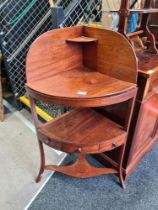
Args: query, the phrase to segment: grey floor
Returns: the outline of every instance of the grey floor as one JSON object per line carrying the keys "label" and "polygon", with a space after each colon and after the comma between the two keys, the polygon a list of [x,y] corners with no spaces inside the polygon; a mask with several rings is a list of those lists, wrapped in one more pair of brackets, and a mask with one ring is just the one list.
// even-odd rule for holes
{"label": "grey floor", "polygon": [[[137,169],[132,175],[126,182],[126,190],[121,189],[118,184],[118,178],[113,175],[104,175],[99,177],[88,179],[79,179],[73,178],[63,175],[59,173],[55,173],[53,177],[49,181],[42,191],[38,196],[29,209],[30,210],[45,210],[43,209],[52,210],[117,210],[158,210],[158,145],[156,145],[152,151],[146,157],[141,163]],[[66,163],[70,162],[75,158],[71,157],[67,157]],[[90,157],[90,161],[95,165],[100,165]]]}
{"label": "grey floor", "polygon": [[[39,168],[39,152],[38,145],[31,116],[29,112],[25,110],[20,111],[22,112],[17,111],[6,102],[6,106],[11,110],[9,112],[7,108],[7,113],[5,114],[5,118],[4,122],[0,122],[0,185],[0,210],[22,210],[26,208],[34,197],[41,189],[50,177],[52,173],[47,171],[44,175],[42,181],[38,184],[35,183],[35,178],[38,172]],[[48,163],[58,164],[63,158],[63,154],[58,154],[53,150],[45,146],[46,158]]]}

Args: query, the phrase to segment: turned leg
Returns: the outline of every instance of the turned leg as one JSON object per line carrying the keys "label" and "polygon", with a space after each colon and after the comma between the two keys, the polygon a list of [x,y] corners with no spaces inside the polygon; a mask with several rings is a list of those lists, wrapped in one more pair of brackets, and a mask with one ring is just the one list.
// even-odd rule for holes
{"label": "turned leg", "polygon": [[39,173],[36,179],[37,184],[41,179],[42,175],[44,171],[45,165],[45,155],[44,151],[43,144],[40,140],[39,142],[40,156],[40,168]]}

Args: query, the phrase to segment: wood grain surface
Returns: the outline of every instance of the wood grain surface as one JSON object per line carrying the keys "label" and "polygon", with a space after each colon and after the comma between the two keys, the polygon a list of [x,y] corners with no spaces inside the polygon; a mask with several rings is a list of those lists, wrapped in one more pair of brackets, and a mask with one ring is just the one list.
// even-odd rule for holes
{"label": "wood grain surface", "polygon": [[[41,178],[44,169],[56,170],[66,174],[78,177],[83,178],[109,173],[119,173],[120,183],[123,188],[125,188],[122,171],[122,165],[125,148],[126,139],[128,134],[137,88],[137,74],[138,72],[136,56],[131,46],[124,36],[116,32],[102,29],[81,26],[50,31],[39,37],[31,47],[27,57],[26,66],[27,83],[26,86],[31,103],[31,107],[36,127],[40,150],[41,158],[41,165],[39,174],[36,180],[38,182]],[[54,103],[76,107],[96,107],[110,105],[127,101],[128,103],[125,122],[123,126],[119,125],[91,108],[82,108],[76,109],[65,114],[57,119],[43,125],[39,124],[37,115],[35,110],[34,99],[54,104]],[[44,156],[44,152],[42,142],[54,148],[68,153],[79,152],[80,154],[75,164],[71,166],[61,166],[45,165]],[[116,170],[112,168],[108,169],[98,169],[91,166],[87,163],[86,158],[84,154],[94,154],[113,150],[118,147],[121,148],[119,154],[118,167]]]}
{"label": "wood grain surface", "polygon": [[[92,106],[101,106],[114,103],[117,103],[124,100],[128,100],[127,96],[127,92],[136,90],[137,70],[137,63],[135,53],[127,40],[120,34],[112,31],[88,27],[75,27],[55,30],[47,32],[37,39],[29,51],[26,64],[27,86],[30,95],[34,90],[38,95],[38,99],[44,97],[47,102],[52,102],[72,106],[86,106],[90,106],[90,100],[93,99]],[[118,95],[122,93],[122,98]],[[77,99],[76,102],[73,100]],[[86,98],[87,100],[87,105],[86,104]]]}
{"label": "wood grain surface", "polygon": [[[54,121],[49,122],[41,126],[37,131],[42,135],[47,137],[48,145],[54,147],[53,141],[54,142],[60,146],[56,149],[62,150],[65,148],[71,148],[71,145],[74,150],[73,152],[78,151],[88,153],[99,153],[102,151],[107,151],[115,148],[121,145],[125,142],[126,138],[126,131],[119,125],[110,120],[99,113],[91,109],[76,109],[69,112]],[[67,152],[69,151],[64,151]]]}
{"label": "wood grain surface", "polygon": [[101,73],[93,71],[83,66],[84,67],[80,67],[67,71],[63,71],[65,72],[55,74],[50,77],[44,78],[41,80],[36,80],[30,83],[28,83],[29,88],[30,88],[37,91],[37,92],[41,92],[47,95],[59,97],[82,99],[83,98],[93,98],[116,95],[116,94],[120,94],[136,87],[136,85],[135,84],[119,80]]}

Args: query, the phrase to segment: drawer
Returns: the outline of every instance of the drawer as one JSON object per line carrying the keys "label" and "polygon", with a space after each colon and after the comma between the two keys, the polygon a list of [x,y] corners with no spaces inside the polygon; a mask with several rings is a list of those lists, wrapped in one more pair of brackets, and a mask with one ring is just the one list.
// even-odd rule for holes
{"label": "drawer", "polygon": [[95,154],[103,152],[106,152],[114,149],[119,147],[124,144],[125,144],[126,138],[126,133],[124,136],[119,138],[114,141],[107,141],[107,142],[96,145],[86,146],[81,148],[81,151],[85,153],[91,154]]}
{"label": "drawer", "polygon": [[63,152],[70,153],[76,152],[78,149],[78,147],[68,144],[56,141],[57,140],[50,139],[46,137],[46,136],[39,132],[38,134],[40,141],[52,148]]}
{"label": "drawer", "polygon": [[[126,139],[125,137],[121,138],[116,139],[118,140],[112,141],[108,141],[104,143],[96,145],[92,145],[82,146],[80,147],[80,151],[84,153],[90,154],[94,154],[103,152],[112,150],[124,144]],[[63,143],[63,144],[54,140],[47,138],[43,135],[39,134],[40,141],[41,141],[47,145],[53,148],[64,152],[71,153],[78,151],[79,148],[75,146],[68,144]]]}

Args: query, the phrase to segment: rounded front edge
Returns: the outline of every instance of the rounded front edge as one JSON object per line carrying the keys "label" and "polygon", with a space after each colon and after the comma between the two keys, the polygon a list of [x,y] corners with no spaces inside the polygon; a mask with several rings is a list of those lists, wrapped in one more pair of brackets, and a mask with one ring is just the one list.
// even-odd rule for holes
{"label": "rounded front edge", "polygon": [[111,96],[99,97],[78,99],[74,98],[70,98],[53,96],[47,95],[40,92],[38,92],[32,89],[27,86],[26,88],[28,95],[29,95],[33,98],[50,104],[57,104],[66,106],[79,107],[98,107],[110,105],[120,103],[129,99],[136,96],[137,91],[137,87],[131,89],[120,94],[113,95]]}

